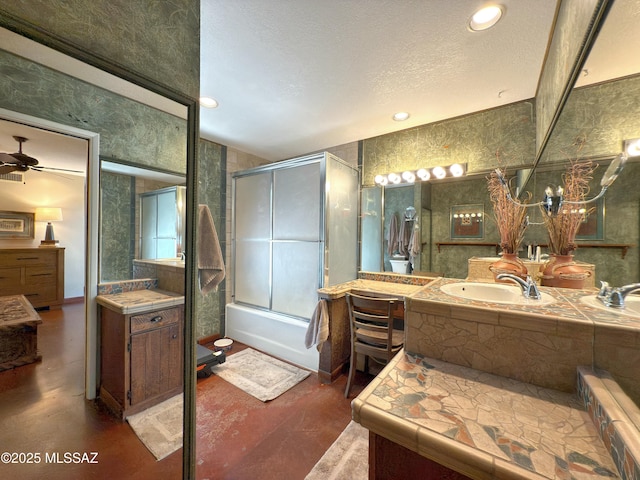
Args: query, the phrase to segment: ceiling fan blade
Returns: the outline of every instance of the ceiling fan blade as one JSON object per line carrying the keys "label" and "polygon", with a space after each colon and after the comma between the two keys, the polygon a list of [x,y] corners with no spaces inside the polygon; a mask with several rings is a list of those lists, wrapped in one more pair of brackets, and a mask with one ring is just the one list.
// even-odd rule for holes
{"label": "ceiling fan blade", "polygon": [[35,166],[35,165],[30,167],[31,170],[36,171],[42,172],[45,171],[56,171],[73,173],[80,174],[84,174],[85,172],[80,170],[76,170],[59,168],[42,166],[39,165]]}
{"label": "ceiling fan blade", "polygon": [[0,175],[10,173],[18,169],[19,168],[15,165],[11,164],[2,164],[4,165],[0,165]]}
{"label": "ceiling fan blade", "polygon": [[15,159],[11,154],[5,153],[0,153],[0,162],[4,163],[5,164],[14,164],[16,160]]}

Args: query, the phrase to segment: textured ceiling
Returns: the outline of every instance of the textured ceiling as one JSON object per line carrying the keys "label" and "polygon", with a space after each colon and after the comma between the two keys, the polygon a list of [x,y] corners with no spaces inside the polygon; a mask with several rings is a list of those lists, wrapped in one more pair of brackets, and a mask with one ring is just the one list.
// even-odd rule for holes
{"label": "textured ceiling", "polygon": [[[285,0],[266,2],[262,0],[203,0],[201,4],[201,94],[215,98],[220,103],[217,109],[201,109],[201,136],[272,161],[534,97],[556,7],[556,0],[504,1],[505,15],[495,28],[481,32],[471,32],[467,27],[468,19],[484,1],[373,0],[365,2],[353,0]],[[391,117],[397,111],[407,111],[412,115],[406,122],[394,122]]]}
{"label": "textured ceiling", "polygon": [[[534,97],[555,7],[555,0],[505,1],[506,15],[493,30],[473,34],[466,29],[467,19],[482,1],[366,0],[367,10],[362,9],[365,0],[202,0],[202,94],[214,96],[221,104],[216,110],[201,109],[201,137],[274,161],[455,116]],[[640,72],[640,2],[636,0],[616,0],[585,66],[586,73],[579,78],[578,86]],[[15,152],[18,146],[10,136],[18,134],[31,138],[23,149],[44,165],[86,169],[86,152],[82,146],[78,159],[60,141],[66,137],[43,141],[49,150],[42,150],[37,136],[46,132],[19,132],[0,123],[0,152]],[[180,116],[183,111],[148,98],[114,79],[79,66],[69,73]],[[66,71],[55,64],[57,53],[19,37],[17,41],[0,30],[0,42],[5,49]],[[401,109],[412,113],[408,122],[394,122],[390,116]],[[63,154],[49,147],[60,144]]]}

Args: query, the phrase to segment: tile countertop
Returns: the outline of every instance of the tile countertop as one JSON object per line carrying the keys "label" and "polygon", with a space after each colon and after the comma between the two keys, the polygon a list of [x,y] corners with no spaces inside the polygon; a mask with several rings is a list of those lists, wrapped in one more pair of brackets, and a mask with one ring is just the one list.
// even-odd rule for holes
{"label": "tile countertop", "polygon": [[[613,309],[607,311],[582,303],[579,298],[586,296],[596,296],[597,290],[590,289],[572,289],[545,287],[539,287],[540,291],[547,293],[555,298],[556,302],[537,306],[534,299],[528,304],[517,305],[473,300],[446,294],[439,289],[442,285],[450,283],[469,282],[461,279],[439,278],[426,286],[422,287],[411,296],[412,301],[430,301],[465,307],[466,306],[494,311],[499,310],[508,311],[509,315],[515,315],[522,314],[528,317],[535,316],[548,320],[549,316],[559,317],[564,320],[621,326],[633,330],[640,330],[640,317],[622,314]],[[516,285],[511,283],[505,285]]]}
{"label": "tile countertop", "polygon": [[112,294],[100,295],[96,297],[98,304],[122,314],[133,314],[142,313],[158,309],[171,307],[184,304],[184,296],[173,292],[158,290],[150,290],[145,289]]}
{"label": "tile countertop", "polygon": [[423,285],[416,285],[383,281],[358,279],[319,289],[318,291],[319,297],[332,300],[343,297],[347,292],[356,291],[368,292],[374,294],[386,294],[392,296],[402,297],[403,298],[415,294],[425,286]]}
{"label": "tile countertop", "polygon": [[587,412],[575,395],[543,388],[468,368],[409,354],[401,351],[352,403],[353,419],[370,430],[417,453],[473,478],[520,479],[619,478],[614,464]]}

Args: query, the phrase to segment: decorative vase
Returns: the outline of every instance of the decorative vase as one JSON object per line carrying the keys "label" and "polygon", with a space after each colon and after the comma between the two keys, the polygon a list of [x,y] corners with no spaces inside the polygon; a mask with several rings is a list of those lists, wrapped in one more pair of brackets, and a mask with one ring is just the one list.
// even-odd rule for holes
{"label": "decorative vase", "polygon": [[490,270],[493,274],[496,282],[513,283],[509,280],[497,280],[497,275],[506,273],[516,275],[525,280],[528,274],[527,266],[521,261],[516,253],[509,253],[503,252],[500,259],[489,266]]}
{"label": "decorative vase", "polygon": [[573,260],[573,255],[568,255],[550,254],[550,258],[541,268],[541,284],[545,286],[580,289],[583,288],[586,280],[592,273],[577,265]]}

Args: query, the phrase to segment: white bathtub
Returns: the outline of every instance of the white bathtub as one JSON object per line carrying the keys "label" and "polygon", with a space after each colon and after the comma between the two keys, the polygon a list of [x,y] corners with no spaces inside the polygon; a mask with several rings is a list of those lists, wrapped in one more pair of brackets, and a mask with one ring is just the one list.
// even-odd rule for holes
{"label": "white bathtub", "polygon": [[303,321],[276,313],[252,308],[236,304],[226,304],[225,336],[286,361],[308,369],[317,372],[319,364],[319,354],[316,347],[306,349],[304,344],[305,336],[308,324]]}

